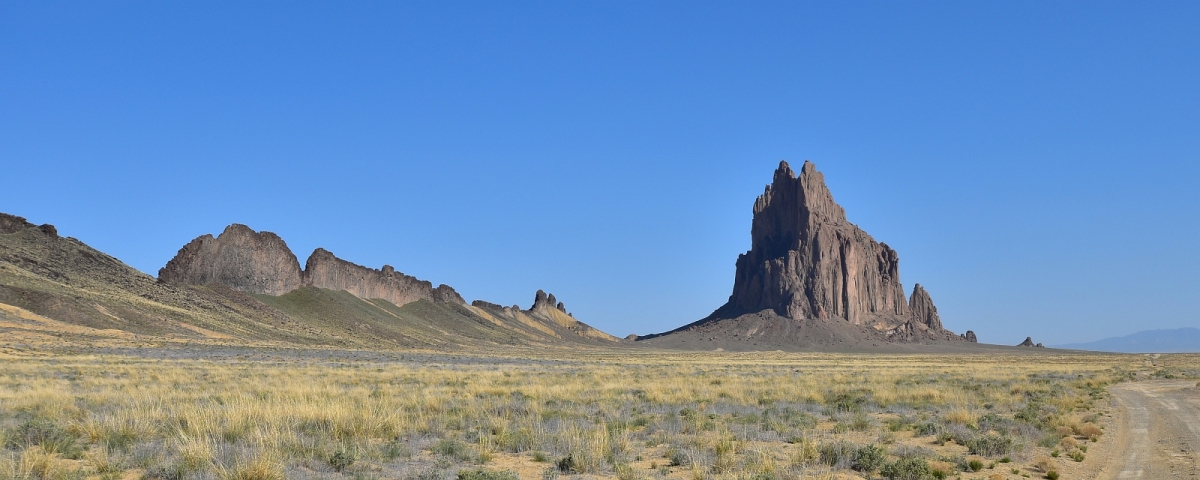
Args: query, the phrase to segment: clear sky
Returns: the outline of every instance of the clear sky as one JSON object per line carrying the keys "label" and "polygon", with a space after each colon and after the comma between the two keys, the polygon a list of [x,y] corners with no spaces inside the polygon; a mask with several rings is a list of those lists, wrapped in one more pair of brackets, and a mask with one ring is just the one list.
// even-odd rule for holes
{"label": "clear sky", "polygon": [[659,332],[702,318],[725,302],[732,288],[735,257],[749,248],[751,208],[780,159],[815,162],[851,221],[898,250],[906,291],[917,281],[928,288],[948,329],[976,331],[983,342],[1016,344],[1027,336],[1048,344],[1093,340],[1150,328],[1200,327],[1200,2],[545,2],[6,2],[0,2],[0,209],[59,229],[152,275],[187,241],[235,222],[281,234],[302,261],[319,245],[346,259],[377,268],[386,263],[417,277],[454,286],[465,298],[528,306],[539,288],[555,293],[578,318],[615,335]]}

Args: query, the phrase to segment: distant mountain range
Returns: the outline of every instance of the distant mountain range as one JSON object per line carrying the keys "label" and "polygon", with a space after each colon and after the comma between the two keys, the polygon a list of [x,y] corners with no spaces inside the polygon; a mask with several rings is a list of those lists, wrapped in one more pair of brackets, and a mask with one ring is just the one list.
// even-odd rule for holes
{"label": "distant mountain range", "polygon": [[1181,353],[1200,352],[1200,329],[1194,328],[1181,328],[1177,329],[1148,330],[1121,337],[1108,338],[1091,342],[1059,345],[1054,348],[1096,351],[1126,353]]}

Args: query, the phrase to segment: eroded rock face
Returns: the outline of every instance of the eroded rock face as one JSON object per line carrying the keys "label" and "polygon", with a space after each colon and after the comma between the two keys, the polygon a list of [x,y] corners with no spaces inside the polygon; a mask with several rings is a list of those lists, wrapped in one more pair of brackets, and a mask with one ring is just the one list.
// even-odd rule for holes
{"label": "eroded rock face", "polygon": [[37,226],[29,222],[24,218],[18,216],[0,213],[0,234],[8,234],[15,233],[28,228],[36,228],[49,237],[54,239],[58,238],[57,228],[50,224],[45,224]]}
{"label": "eroded rock face", "polygon": [[1018,346],[1030,347],[1034,347],[1035,345],[1031,338],[1032,337],[1027,337],[1023,342],[1017,345]]}
{"label": "eroded rock face", "polygon": [[973,331],[969,330],[960,336],[962,339],[971,343],[977,343],[977,339],[976,335]]}
{"label": "eroded rock face", "polygon": [[171,283],[200,285],[209,284],[221,284],[240,291],[258,294],[281,295],[301,286],[301,272],[297,258],[279,236],[270,232],[256,232],[244,225],[231,224],[217,237],[207,234],[195,239],[180,249],[176,256],[159,271],[159,280]]}
{"label": "eroded rock face", "polygon": [[798,177],[786,162],[781,162],[774,174],[773,182],[755,202],[752,229],[752,249],[738,258],[733,292],[725,309],[738,314],[770,309],[787,318],[843,319],[855,324],[870,324],[884,318],[893,324],[907,321],[909,310],[899,278],[897,253],[885,244],[877,242],[868,234],[846,220],[844,210],[835,202],[820,173],[811,162],[805,162]]}
{"label": "eroded rock face", "polygon": [[910,317],[917,323],[924,325],[932,331],[942,331],[943,327],[935,305],[927,292],[920,284],[916,284],[909,302],[909,307]]}
{"label": "eroded rock face", "polygon": [[556,309],[566,314],[566,311],[564,303],[558,301],[553,294],[548,294],[539,289],[535,294],[535,300],[529,311],[538,312],[547,309]]}
{"label": "eroded rock face", "polygon": [[424,299],[440,303],[466,304],[461,296],[452,288],[444,284],[434,288],[431,282],[421,280],[396,271],[393,267],[386,265],[377,270],[355,264],[341,259],[325,249],[318,248],[308,258],[303,275],[303,285],[334,290],[343,290],[363,299],[384,299],[398,306]]}

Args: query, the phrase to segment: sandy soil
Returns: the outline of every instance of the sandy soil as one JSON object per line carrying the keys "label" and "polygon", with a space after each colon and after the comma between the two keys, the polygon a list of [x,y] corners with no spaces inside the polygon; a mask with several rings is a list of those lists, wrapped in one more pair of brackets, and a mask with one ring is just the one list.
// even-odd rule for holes
{"label": "sandy soil", "polygon": [[1154,381],[1122,384],[1109,388],[1118,407],[1117,432],[1113,453],[1105,458],[1105,464],[1095,478],[1104,479],[1200,479],[1196,450],[1200,447],[1200,390],[1195,381]]}

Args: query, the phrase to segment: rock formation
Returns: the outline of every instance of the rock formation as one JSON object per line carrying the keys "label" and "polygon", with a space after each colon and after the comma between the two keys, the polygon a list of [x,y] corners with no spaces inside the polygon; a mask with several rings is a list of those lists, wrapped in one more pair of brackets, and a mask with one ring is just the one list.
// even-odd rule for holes
{"label": "rock formation", "polygon": [[8,234],[15,233],[28,228],[36,228],[51,238],[58,238],[57,228],[50,224],[45,224],[37,226],[29,222],[23,217],[0,213],[0,234]]}
{"label": "rock formation", "polygon": [[329,251],[319,248],[312,253],[302,272],[296,257],[280,237],[270,232],[256,232],[244,225],[233,224],[217,237],[202,235],[186,245],[159,272],[159,279],[163,282],[194,285],[219,284],[244,292],[279,296],[304,286],[346,291],[362,299],[384,299],[398,306],[421,299],[442,303],[465,304],[461,296],[448,285],[440,285],[435,288],[432,284],[398,272],[386,265],[378,271],[339,259]]}
{"label": "rock formation", "polygon": [[858,325],[874,323],[881,319],[891,320],[907,318],[908,310],[899,277],[897,253],[885,244],[879,243],[864,231],[847,221],[843,209],[834,200],[824,183],[823,176],[811,162],[805,162],[798,177],[786,162],[781,162],[772,182],[755,202],[752,229],[752,249],[738,258],[733,292],[724,309],[731,314],[753,313],[769,308],[786,318],[842,319]]}
{"label": "rock formation", "polygon": [[[835,202],[820,173],[811,162],[805,162],[798,176],[785,161],[780,163],[771,183],[754,203],[751,233],[751,249],[737,258],[733,291],[727,303],[702,320],[662,334],[639,336],[638,340],[650,340],[684,332],[706,332],[712,342],[723,332],[735,336],[750,335],[775,329],[799,342],[870,342],[876,340],[895,342],[975,341],[974,333],[958,335],[945,329],[929,293],[920,284],[914,287],[911,298],[906,298],[900,281],[898,253],[887,245],[876,241],[864,231],[847,220],[843,208]],[[823,333],[801,327],[795,332],[782,325],[810,325],[815,320],[830,326],[827,340],[814,340]],[[746,325],[758,325],[743,332],[739,331]]]}
{"label": "rock formation", "polygon": [[1030,347],[1034,347],[1035,345],[1031,338],[1032,337],[1027,337],[1023,342],[1017,345],[1017,346]]}
{"label": "rock formation", "polygon": [[358,265],[338,258],[325,249],[317,248],[308,258],[303,275],[303,285],[334,290],[343,290],[363,299],[383,299],[399,306],[422,299],[443,303],[466,304],[461,296],[452,288],[444,284],[434,288],[431,282],[421,280],[395,271],[391,265],[385,265],[378,270]]}
{"label": "rock formation", "polygon": [[209,234],[198,237],[179,250],[178,254],[159,271],[159,280],[170,283],[201,285],[208,284],[221,284],[240,291],[258,294],[281,295],[300,287],[302,283],[300,266],[296,257],[280,237],[270,232],[256,232],[243,224],[231,224],[216,238]]}
{"label": "rock formation", "polygon": [[910,316],[914,322],[923,325],[929,329],[935,331],[939,331],[943,330],[942,324],[936,308],[933,303],[928,293],[920,284],[915,284],[909,303],[909,308]]}
{"label": "rock formation", "polygon": [[566,314],[566,311],[564,303],[558,301],[553,294],[547,294],[542,290],[539,289],[535,294],[535,299],[533,304],[529,310],[533,312],[540,312],[549,309],[556,309]]}
{"label": "rock formation", "polygon": [[977,343],[977,339],[976,335],[973,331],[969,330],[960,336],[962,339],[968,342],[973,343]]}

